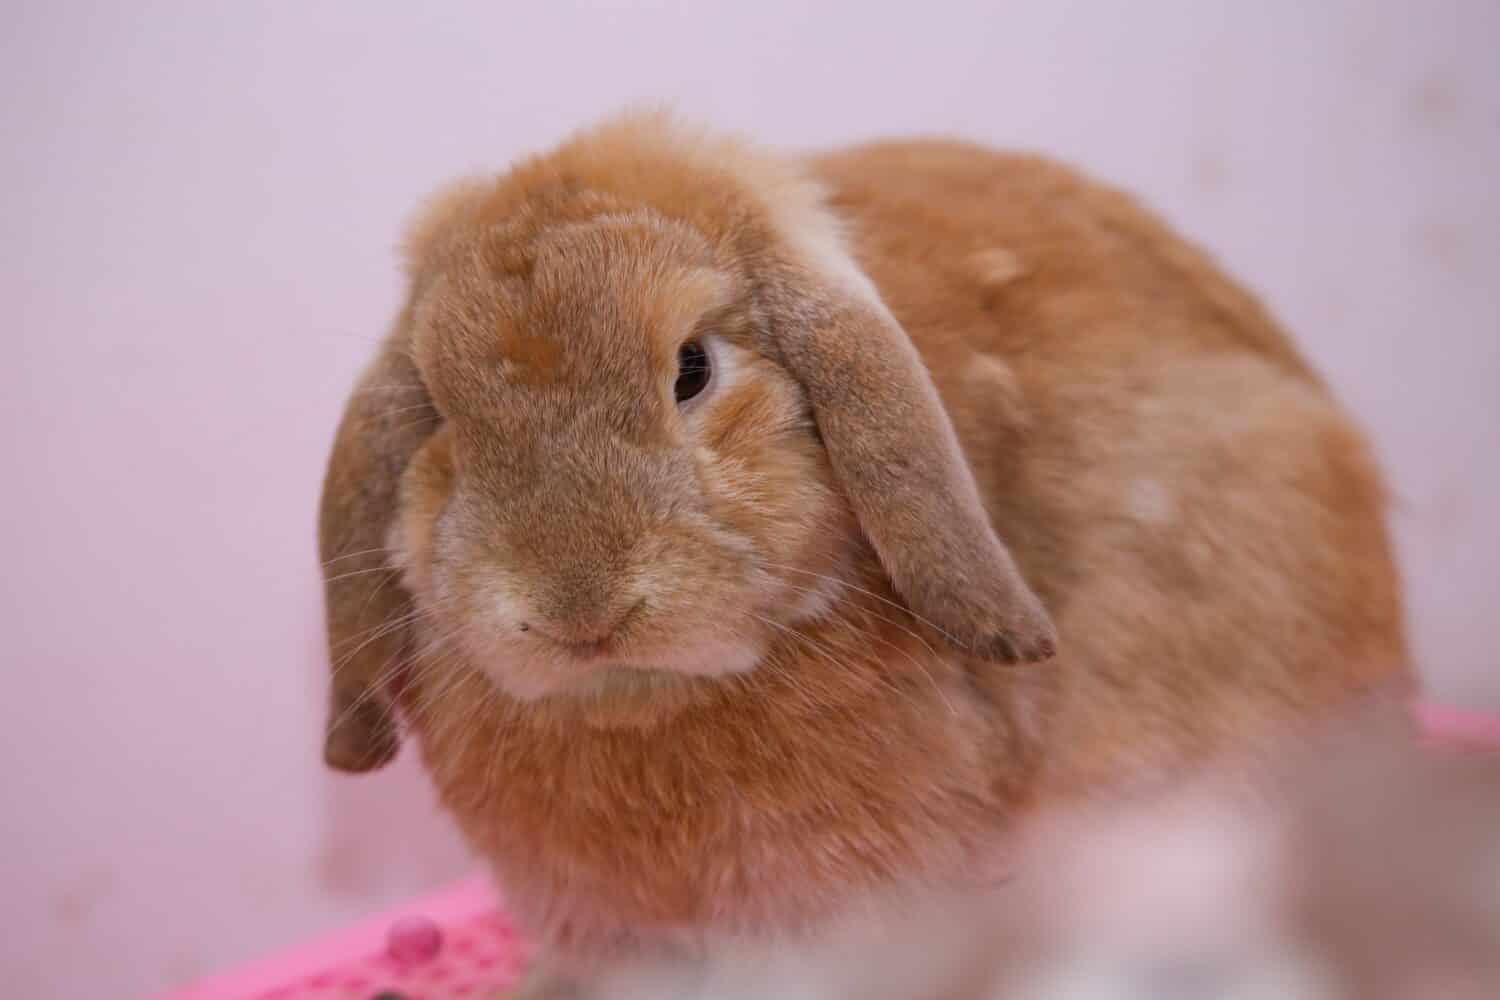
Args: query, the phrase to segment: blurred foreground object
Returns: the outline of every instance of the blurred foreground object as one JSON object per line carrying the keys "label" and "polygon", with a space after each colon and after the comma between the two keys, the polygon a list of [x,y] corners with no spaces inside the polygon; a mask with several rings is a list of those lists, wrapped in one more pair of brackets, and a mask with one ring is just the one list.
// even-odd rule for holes
{"label": "blurred foreground object", "polygon": [[1416,740],[1402,719],[1374,710],[1321,732],[1262,767],[1201,776],[1127,803],[1102,804],[1055,817],[1033,831],[1016,882],[994,898],[999,944],[990,958],[995,981],[988,996],[1027,998],[1280,998],[1284,1000],[1459,1000],[1500,997],[1500,730],[1490,729],[1488,750],[1479,742],[1487,727],[1478,719],[1450,739]]}
{"label": "blurred foreground object", "polygon": [[[741,984],[709,994],[717,999],[851,997],[873,1000],[1412,1000],[1489,1000],[1500,995],[1500,720],[1429,709],[1421,714],[1428,741],[1415,740],[1398,720],[1374,712],[1322,733],[1252,772],[1173,781],[1171,789],[1057,815],[1034,827],[1013,861],[1012,875],[983,897],[955,898],[949,908],[910,911],[902,923],[850,923],[831,936],[817,966],[801,963],[765,970],[752,995]],[[283,1000],[366,1000],[385,989],[434,1000],[482,994],[512,980],[523,951],[484,880],[474,880],[336,935],[178,993],[171,1000],[256,997]],[[399,961],[390,955],[391,928],[428,920],[444,928],[440,950],[417,961]]]}

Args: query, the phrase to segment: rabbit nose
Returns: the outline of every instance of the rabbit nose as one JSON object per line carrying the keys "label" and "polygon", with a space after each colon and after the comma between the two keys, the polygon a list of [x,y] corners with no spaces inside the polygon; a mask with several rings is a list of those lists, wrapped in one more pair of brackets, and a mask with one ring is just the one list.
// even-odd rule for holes
{"label": "rabbit nose", "polygon": [[600,608],[549,615],[534,615],[521,624],[522,629],[536,632],[555,643],[576,652],[588,653],[605,651],[620,633],[629,619],[633,617],[645,601],[640,601],[623,609]]}

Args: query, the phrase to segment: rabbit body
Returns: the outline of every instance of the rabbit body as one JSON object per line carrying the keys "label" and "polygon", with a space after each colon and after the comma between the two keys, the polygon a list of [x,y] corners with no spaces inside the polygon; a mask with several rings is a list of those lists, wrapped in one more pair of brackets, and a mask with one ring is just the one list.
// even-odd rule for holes
{"label": "rabbit body", "polygon": [[[328,585],[335,656],[357,622],[397,621],[335,687],[329,760],[347,767],[379,763],[394,747],[379,692],[390,689],[442,798],[544,951],[532,995],[561,997],[642,961],[688,963],[729,943],[792,941],[851,913],[982,880],[1003,862],[1008,834],[1046,806],[1095,797],[1273,743],[1284,729],[1410,681],[1380,476],[1359,431],[1256,300],[1127,197],[1050,161],[946,141],[884,142],[791,161],[648,118],[611,124],[497,180],[468,184],[434,203],[412,235],[413,298],[360,389],[393,384],[431,397],[432,426],[412,431],[367,402],[350,404],[324,495],[325,559],[373,540],[372,564],[401,578],[373,596],[369,579]],[[622,616],[611,595],[592,597],[628,638],[655,636],[635,608],[711,606],[689,652],[724,618],[724,671],[689,664],[575,675],[573,659],[517,645],[512,674],[496,675],[481,631],[482,528],[516,532],[489,562],[535,558],[503,597],[517,644],[542,642],[524,620],[578,626],[540,579],[552,566],[581,568],[565,607],[582,607],[591,565],[605,578],[681,505],[654,506],[652,490],[681,476],[729,498],[703,508],[777,556],[755,564],[781,588],[749,619],[732,618],[736,582],[662,542],[652,565],[674,567]],[[588,347],[577,318],[603,300],[614,310],[586,326],[711,328],[718,392],[680,415],[651,395],[654,375],[621,389],[627,361],[570,368],[569,352],[655,351],[656,340]],[[569,413],[608,412],[587,436],[528,451],[530,427],[564,428],[547,394],[590,385]],[[576,458],[615,432],[633,448],[593,465]],[[484,380],[490,363],[507,371],[504,400]],[[580,631],[568,651],[616,641]],[[572,483],[532,494],[519,484]]]}

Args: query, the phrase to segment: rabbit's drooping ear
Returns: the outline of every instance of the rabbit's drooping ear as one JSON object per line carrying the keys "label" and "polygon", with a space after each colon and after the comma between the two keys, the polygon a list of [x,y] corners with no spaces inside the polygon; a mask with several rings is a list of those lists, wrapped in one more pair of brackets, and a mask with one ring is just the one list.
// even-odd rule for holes
{"label": "rabbit's drooping ear", "polygon": [[385,540],[397,514],[399,480],[412,456],[437,427],[438,419],[404,343],[404,321],[359,381],[344,412],[329,461],[320,507],[319,538],[325,588],[328,646],[333,675],[323,756],[332,768],[354,772],[373,770],[392,760],[398,749],[399,735],[390,689],[408,651],[410,602],[389,559]]}
{"label": "rabbit's drooping ear", "polygon": [[327,764],[342,771],[361,772],[379,768],[394,758],[399,747],[399,731],[392,698],[405,659],[410,652],[412,604],[387,551],[387,538],[397,516],[401,476],[414,455],[441,423],[411,354],[411,323],[421,292],[430,286],[432,263],[445,243],[493,187],[493,180],[470,178],[451,184],[430,198],[405,232],[403,254],[411,286],[408,301],[386,341],[353,390],[336,435],[325,478],[319,517],[319,539],[324,578],[328,641],[332,675],[324,754]]}
{"label": "rabbit's drooping ear", "polygon": [[814,293],[811,306],[805,299],[772,324],[784,363],[805,387],[833,467],[861,527],[898,592],[916,614],[947,633],[953,644],[983,658],[1005,662],[1042,660],[1053,655],[1057,638],[1049,616],[991,526],[953,427],[919,355],[906,334],[850,260],[830,276],[832,285]]}

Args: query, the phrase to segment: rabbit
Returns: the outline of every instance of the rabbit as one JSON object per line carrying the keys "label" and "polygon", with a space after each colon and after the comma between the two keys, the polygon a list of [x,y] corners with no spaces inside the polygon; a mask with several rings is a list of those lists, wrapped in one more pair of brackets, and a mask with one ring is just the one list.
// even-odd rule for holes
{"label": "rabbit", "polygon": [[692,997],[705,972],[792,954],[838,922],[895,913],[1005,877],[1007,843],[1040,810],[1161,781],[1215,756],[1249,755],[1357,698],[1405,696],[1413,686],[1380,472],[1358,427],[1258,302],[1126,196],[1046,159],[942,139],[885,140],[827,153],[779,154],[656,111],[610,117],[500,175],[462,179],[430,200],[406,235],[408,297],[350,398],[332,446],[318,523],[333,674],[324,759],[346,772],[381,767],[411,734],[443,805],[493,872],[538,954],[519,997],[624,997],[624,977],[662,974]]}

